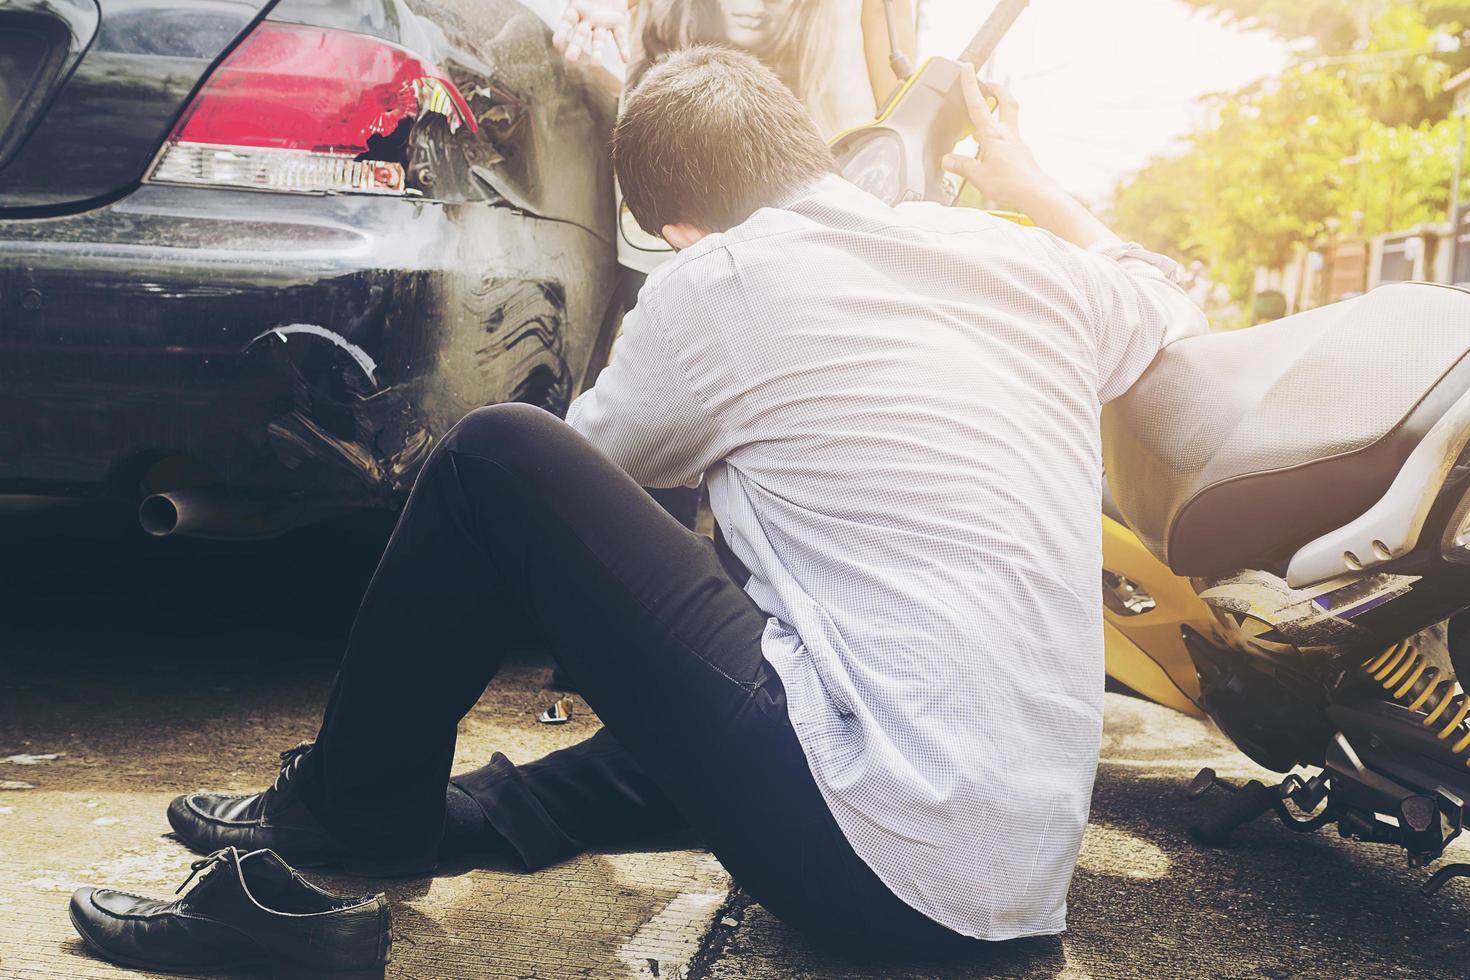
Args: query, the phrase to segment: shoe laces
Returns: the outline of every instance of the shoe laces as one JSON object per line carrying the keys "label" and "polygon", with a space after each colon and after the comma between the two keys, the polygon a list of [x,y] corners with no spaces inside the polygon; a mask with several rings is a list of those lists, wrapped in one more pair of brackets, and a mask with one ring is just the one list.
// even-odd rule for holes
{"label": "shoe laces", "polygon": [[315,744],[310,741],[304,741],[280,754],[280,766],[278,774],[272,786],[273,791],[281,791],[299,768],[303,760],[309,751]]}
{"label": "shoe laces", "polygon": [[237,849],[231,846],[216,851],[204,858],[190,863],[191,870],[188,876],[175,891],[176,895],[181,893],[201,872],[207,873],[220,863],[227,863],[238,862],[239,856]]}

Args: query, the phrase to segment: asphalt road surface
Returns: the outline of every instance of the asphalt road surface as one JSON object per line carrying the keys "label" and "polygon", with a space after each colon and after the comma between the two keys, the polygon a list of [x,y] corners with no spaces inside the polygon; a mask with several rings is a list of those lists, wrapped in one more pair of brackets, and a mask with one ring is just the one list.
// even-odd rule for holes
{"label": "asphalt road surface", "polygon": [[[590,854],[533,876],[494,866],[447,868],[431,879],[386,882],[397,923],[391,976],[405,978],[558,977],[761,978],[791,977],[1461,977],[1470,962],[1470,881],[1453,882],[1432,900],[1417,893],[1426,872],[1409,870],[1394,850],[1344,841],[1330,831],[1300,836],[1265,820],[1244,830],[1231,851],[1205,851],[1192,844],[1184,830],[1197,803],[1183,799],[1182,786],[1204,764],[1241,778],[1261,774],[1206,725],[1123,695],[1111,694],[1092,819],[1070,898],[1069,932],[1059,937],[1002,944],[969,961],[875,962],[812,946],[744,897],[710,856],[679,841],[660,842],[646,852]],[[0,620],[0,978],[139,978],[92,956],[74,936],[65,913],[69,892],[81,883],[165,896],[186,876],[193,856],[167,836],[164,808],[172,795],[198,787],[253,792],[272,779],[276,753],[312,735],[333,670],[342,599],[362,573],[322,558],[341,542],[295,543],[288,572],[277,550],[99,549],[79,538],[5,548]],[[591,734],[599,723],[579,701],[569,725],[548,728],[534,718],[548,702],[548,664],[531,654],[510,664],[462,724],[457,767],[472,768],[500,749],[519,762]],[[360,891],[362,882],[325,876],[326,887]],[[1448,856],[1470,860],[1457,843]]]}

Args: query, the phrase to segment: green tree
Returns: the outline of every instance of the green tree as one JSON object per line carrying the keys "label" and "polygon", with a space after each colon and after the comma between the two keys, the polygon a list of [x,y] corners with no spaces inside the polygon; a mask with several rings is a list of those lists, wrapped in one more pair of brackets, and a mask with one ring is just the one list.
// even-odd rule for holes
{"label": "green tree", "polygon": [[1285,263],[1297,244],[1325,234],[1329,221],[1351,208],[1352,172],[1342,161],[1351,156],[1371,120],[1340,79],[1328,73],[1293,69],[1246,92],[1220,100],[1216,125],[1192,135],[1188,152],[1176,158],[1157,159],[1115,190],[1113,216],[1119,227],[1130,237],[1201,260],[1238,296],[1246,295],[1255,267]]}
{"label": "green tree", "polygon": [[1451,105],[1442,88],[1444,80],[1470,67],[1470,45],[1465,44],[1464,25],[1470,24],[1470,0],[1415,0],[1409,3],[1392,0],[1184,0],[1189,4],[1243,27],[1270,31],[1291,43],[1306,65],[1340,76],[1361,97],[1379,120],[1392,125],[1445,118]]}
{"label": "green tree", "polygon": [[1211,102],[1212,123],[1191,135],[1180,154],[1154,159],[1115,189],[1112,215],[1123,233],[1180,255],[1203,260],[1238,299],[1247,297],[1256,266],[1279,267],[1297,250],[1337,233],[1371,235],[1445,217],[1459,124],[1448,119],[1449,101],[1443,85],[1464,55],[1457,49],[1460,17],[1470,15],[1470,4],[1421,0],[1417,3],[1389,3],[1382,0],[1187,0],[1222,16],[1293,39],[1304,59],[1283,73]]}
{"label": "green tree", "polygon": [[1176,258],[1207,261],[1209,257],[1196,237],[1195,229],[1201,217],[1205,183],[1202,158],[1197,153],[1171,156],[1156,156],[1128,180],[1118,185],[1113,194],[1112,220],[1114,225],[1127,230],[1129,236]]}
{"label": "green tree", "polygon": [[1457,150],[1458,128],[1453,121],[1445,120],[1438,123],[1396,127],[1372,126],[1365,132],[1359,154],[1360,163],[1352,174],[1352,184],[1348,193],[1354,217],[1362,216],[1355,230],[1367,235],[1381,234],[1444,218],[1449,204],[1454,155]]}

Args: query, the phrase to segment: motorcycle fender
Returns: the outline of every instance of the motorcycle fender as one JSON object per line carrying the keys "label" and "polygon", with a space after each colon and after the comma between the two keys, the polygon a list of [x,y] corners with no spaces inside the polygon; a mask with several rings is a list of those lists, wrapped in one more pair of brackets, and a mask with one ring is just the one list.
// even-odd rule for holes
{"label": "motorcycle fender", "polygon": [[1103,516],[1104,568],[1141,586],[1155,602],[1153,608],[1143,613],[1122,614],[1104,605],[1106,670],[1109,676],[1151,700],[1197,718],[1204,715],[1196,703],[1199,696],[1198,678],[1182,638],[1182,628],[1189,625],[1206,636],[1214,633],[1213,616],[1187,579],[1177,576],[1148,552],[1134,533],[1120,523]]}
{"label": "motorcycle fender", "polygon": [[1203,718],[1205,714],[1181,689],[1163,668],[1113,624],[1104,623],[1106,670],[1107,675],[1147,699],[1191,716]]}

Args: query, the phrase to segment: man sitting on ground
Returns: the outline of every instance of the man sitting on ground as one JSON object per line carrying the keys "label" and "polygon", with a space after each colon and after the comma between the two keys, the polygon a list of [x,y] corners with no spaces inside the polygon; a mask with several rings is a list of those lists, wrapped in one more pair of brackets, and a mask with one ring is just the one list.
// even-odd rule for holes
{"label": "man sitting on ground", "polygon": [[[249,798],[192,793],[169,808],[179,838],[196,849],[271,847],[295,862],[383,873],[428,872],[439,856],[446,812],[471,808],[479,839],[536,868],[589,847],[617,846],[675,826],[692,826],[742,887],[778,917],[822,937],[892,952],[1058,932],[1087,815],[1102,726],[1099,406],[1126,391],[1165,342],[1205,327],[1166,260],[1121,241],[1041,173],[1019,138],[1009,97],[995,119],[966,79],[982,155],[947,162],[1002,205],[1027,212],[1043,231],[972,211],[919,203],[891,208],[833,175],[833,159],[799,102],[751,56],[697,47],[657,63],[628,98],[614,136],[614,166],[634,217],[682,251],[649,278],[601,379],[562,420],[523,405],[487,407],[464,418],[428,459],[362,604],[315,745],[290,752],[273,787]],[[518,768],[502,757],[447,787],[458,722],[480,696],[518,627],[529,627],[572,677],[606,727],[587,742]],[[694,484],[704,475],[727,545],[749,572],[732,579],[710,545],[667,516],[641,488]]]}

